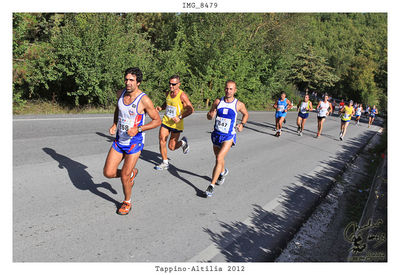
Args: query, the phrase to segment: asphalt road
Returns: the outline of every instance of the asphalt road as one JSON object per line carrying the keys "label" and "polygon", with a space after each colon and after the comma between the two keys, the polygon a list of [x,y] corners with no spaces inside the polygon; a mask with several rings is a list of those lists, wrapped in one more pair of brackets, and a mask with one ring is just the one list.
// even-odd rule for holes
{"label": "asphalt road", "polygon": [[184,135],[188,137],[191,151],[185,156],[180,149],[174,152],[168,151],[171,165],[169,170],[157,171],[152,168],[161,161],[158,146],[158,129],[147,131],[145,147],[137,166],[140,170],[133,189],[133,209],[128,216],[116,215],[117,205],[124,199],[120,179],[107,179],[102,174],[105,159],[114,138],[107,133],[112,121],[112,115],[84,115],[21,117],[13,117],[13,261],[18,262],[143,262],[228,261],[251,262],[273,259],[286,240],[293,234],[352,156],[375,134],[379,127],[368,128],[364,121],[359,127],[352,121],[344,141],[338,140],[340,121],[336,115],[326,120],[321,139],[314,138],[317,129],[316,114],[311,112],[303,137],[296,135],[295,112],[289,113],[281,138],[273,137],[274,118],[272,112],[250,112],[250,117],[243,132],[238,134],[237,145],[231,149],[226,158],[226,166],[230,172],[224,184],[216,189],[213,198],[203,198],[203,192],[209,184],[214,161],[210,133],[214,122],[206,120],[205,112],[197,112],[185,119]]}

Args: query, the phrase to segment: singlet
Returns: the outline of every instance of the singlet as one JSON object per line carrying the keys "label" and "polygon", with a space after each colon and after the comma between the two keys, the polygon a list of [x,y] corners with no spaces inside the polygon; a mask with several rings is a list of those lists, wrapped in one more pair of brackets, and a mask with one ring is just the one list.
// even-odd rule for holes
{"label": "singlet", "polygon": [[341,119],[344,121],[350,121],[351,119],[351,115],[353,111],[353,107],[346,106],[342,107],[344,108],[344,113],[341,114]]}
{"label": "singlet", "polygon": [[145,113],[141,114],[138,113],[138,106],[140,101],[145,94],[143,92],[137,96],[133,102],[129,105],[125,105],[124,101],[123,101],[126,90],[124,90],[121,96],[118,101],[118,107],[119,111],[117,129],[116,140],[119,144],[124,145],[130,145],[138,143],[144,143],[144,133],[139,133],[132,137],[127,134],[127,132],[130,128],[142,126],[144,123],[145,117]]}
{"label": "singlet", "polygon": [[358,116],[360,116],[362,111],[361,108],[362,107],[357,107],[355,111],[355,114]]}
{"label": "singlet", "polygon": [[329,106],[330,108],[330,103],[328,102],[321,101],[319,106],[318,115],[320,117],[325,117],[327,114]]}
{"label": "singlet", "polygon": [[231,102],[230,103],[226,102],[225,101],[224,97],[222,97],[217,107],[217,113],[215,121],[214,130],[214,131],[222,135],[232,135],[236,134],[235,127],[237,115],[237,104],[238,100],[236,98]]}
{"label": "singlet", "polygon": [[310,101],[306,102],[302,101],[304,102],[301,102],[300,106],[299,110],[300,108],[299,112],[305,114],[309,112],[309,111],[305,109],[308,108],[310,109],[311,108],[310,106],[311,102]]}
{"label": "singlet", "polygon": [[373,116],[373,118],[376,114],[376,110],[374,107],[372,110],[371,108],[370,116]]}
{"label": "singlet", "polygon": [[285,100],[278,100],[277,105],[276,113],[281,114],[282,114],[284,110],[285,110],[288,105],[287,100],[287,98],[283,99]]}
{"label": "singlet", "polygon": [[184,123],[182,118],[178,123],[176,123],[171,119],[174,117],[181,115],[183,111],[183,103],[182,103],[180,98],[183,91],[179,90],[178,94],[173,98],[171,96],[169,92],[168,95],[166,99],[166,109],[162,121],[163,124],[171,128],[179,130],[183,130],[184,128]]}

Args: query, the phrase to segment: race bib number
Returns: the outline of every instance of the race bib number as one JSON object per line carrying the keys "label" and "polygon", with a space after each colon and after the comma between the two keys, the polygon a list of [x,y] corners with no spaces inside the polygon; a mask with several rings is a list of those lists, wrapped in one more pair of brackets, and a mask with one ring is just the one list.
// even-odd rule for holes
{"label": "race bib number", "polygon": [[350,118],[350,114],[346,114],[346,112],[343,117],[345,119],[346,119]]}
{"label": "race bib number", "polygon": [[170,118],[176,117],[177,113],[177,108],[173,106],[167,105],[165,115]]}
{"label": "race bib number", "polygon": [[216,117],[215,130],[216,130],[223,133],[229,133],[229,131],[231,124],[231,119],[228,118]]}
{"label": "race bib number", "polygon": [[302,104],[300,110],[300,112],[304,114],[305,113],[307,112],[306,107],[307,109],[307,104]]}
{"label": "race bib number", "polygon": [[278,105],[277,108],[278,106],[277,111],[282,112],[283,112],[285,108],[284,105]]}
{"label": "race bib number", "polygon": [[319,116],[326,116],[327,114],[327,110],[325,109],[320,109],[319,112]]}
{"label": "race bib number", "polygon": [[133,127],[133,121],[129,119],[119,118],[118,125],[118,130],[120,134],[121,135],[125,133],[132,127]]}

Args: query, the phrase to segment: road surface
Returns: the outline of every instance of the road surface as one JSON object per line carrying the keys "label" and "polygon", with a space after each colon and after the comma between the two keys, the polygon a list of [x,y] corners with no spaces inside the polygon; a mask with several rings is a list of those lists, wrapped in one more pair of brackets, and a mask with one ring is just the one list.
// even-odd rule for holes
{"label": "road surface", "polygon": [[145,146],[137,166],[140,171],[133,189],[133,209],[128,216],[116,215],[117,205],[124,199],[120,179],[106,179],[102,173],[105,159],[114,138],[107,133],[112,121],[112,115],[14,116],[13,121],[13,262],[183,262],[187,261],[242,262],[267,261],[272,260],[309,214],[351,157],[362,148],[380,127],[374,126],[368,129],[365,120],[358,128],[352,121],[344,141],[338,140],[340,121],[336,115],[326,120],[321,139],[314,138],[317,129],[316,114],[311,112],[302,137],[296,134],[296,112],[290,112],[280,138],[273,137],[274,117],[272,112],[252,112],[243,132],[238,133],[237,145],[231,149],[226,158],[226,166],[230,172],[224,184],[216,189],[213,198],[204,198],[203,192],[209,184],[214,161],[210,133],[214,122],[207,120],[205,112],[197,112],[185,119],[184,135],[188,137],[191,151],[185,156],[180,149],[169,154],[171,169],[159,172],[152,168],[161,161],[158,146],[158,128],[147,132]]}

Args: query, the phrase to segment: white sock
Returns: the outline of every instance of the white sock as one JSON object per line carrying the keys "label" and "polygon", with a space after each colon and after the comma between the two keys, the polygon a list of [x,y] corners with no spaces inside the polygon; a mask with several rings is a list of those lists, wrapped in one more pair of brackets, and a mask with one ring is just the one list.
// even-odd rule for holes
{"label": "white sock", "polygon": [[181,140],[182,144],[182,146],[185,146],[186,142],[183,140]]}
{"label": "white sock", "polygon": [[125,200],[125,202],[130,203],[131,203],[131,199],[129,200]]}
{"label": "white sock", "polygon": [[163,160],[164,165],[165,164],[170,164],[168,162],[168,158],[167,160]]}

